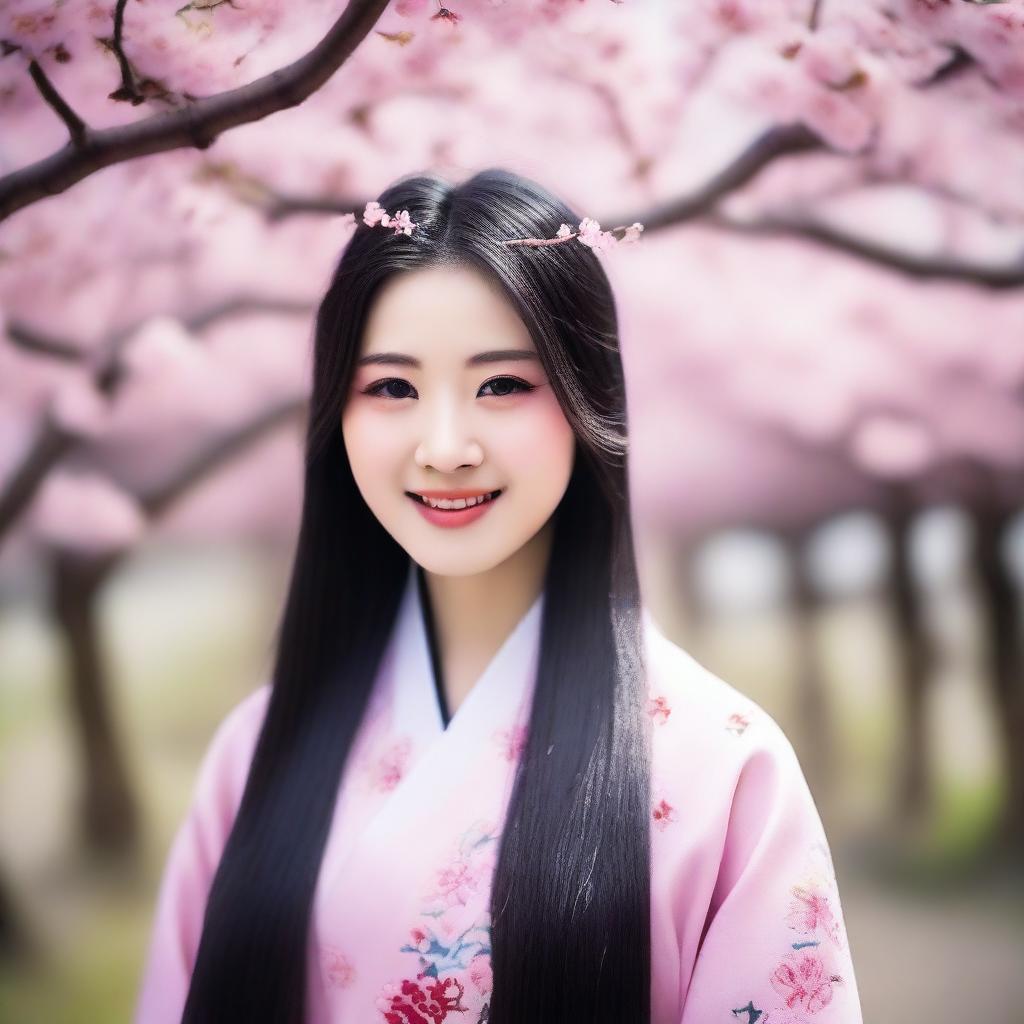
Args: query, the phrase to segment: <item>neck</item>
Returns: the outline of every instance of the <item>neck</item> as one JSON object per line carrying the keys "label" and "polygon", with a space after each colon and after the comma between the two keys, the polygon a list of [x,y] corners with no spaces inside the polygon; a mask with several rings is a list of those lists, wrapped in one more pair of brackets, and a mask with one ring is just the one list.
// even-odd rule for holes
{"label": "neck", "polygon": [[471,689],[493,657],[542,591],[553,538],[554,522],[550,519],[542,529],[515,554],[486,572],[469,576],[446,576],[423,571],[429,597],[444,690],[452,715]]}

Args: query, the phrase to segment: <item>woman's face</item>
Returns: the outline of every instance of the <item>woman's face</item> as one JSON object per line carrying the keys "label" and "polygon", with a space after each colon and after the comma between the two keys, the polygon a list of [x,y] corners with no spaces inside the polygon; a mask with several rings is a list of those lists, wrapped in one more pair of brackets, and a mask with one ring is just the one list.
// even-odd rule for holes
{"label": "woman's face", "polygon": [[[342,434],[356,483],[370,510],[415,562],[434,574],[459,576],[485,572],[515,554],[546,524],[565,493],[574,463],[575,439],[540,362],[529,332],[498,287],[472,268],[444,266],[399,273],[390,278],[377,295],[368,316],[352,386],[342,413]],[[482,495],[496,491],[501,493],[478,508],[456,511],[432,510],[410,494],[445,495]]]}

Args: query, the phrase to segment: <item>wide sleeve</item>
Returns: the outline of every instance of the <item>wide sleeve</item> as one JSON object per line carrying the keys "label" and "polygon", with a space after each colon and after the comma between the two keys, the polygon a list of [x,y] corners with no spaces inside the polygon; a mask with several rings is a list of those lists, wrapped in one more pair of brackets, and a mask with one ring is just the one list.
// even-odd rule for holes
{"label": "wide sleeve", "polygon": [[143,971],[134,1020],[136,1024],[179,1024],[200,939],[208,892],[238,808],[269,693],[267,683],[239,703],[221,722],[201,762],[189,809],[176,834],[167,857],[158,894],[146,962]]}
{"label": "wide sleeve", "polygon": [[703,1024],[716,1020],[754,1024],[862,1024],[862,1014],[832,860],[821,819],[793,748],[781,728],[771,721],[738,770],[717,879],[682,1009],[681,1024]]}

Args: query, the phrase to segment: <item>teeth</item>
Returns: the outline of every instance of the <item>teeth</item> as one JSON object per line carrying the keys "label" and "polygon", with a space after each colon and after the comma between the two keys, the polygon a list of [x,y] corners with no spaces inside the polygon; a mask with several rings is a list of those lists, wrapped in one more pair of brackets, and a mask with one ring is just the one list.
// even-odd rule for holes
{"label": "teeth", "polygon": [[492,496],[495,492],[491,492],[474,498],[462,499],[439,499],[425,498],[421,497],[420,500],[434,508],[452,510],[461,509],[483,503],[484,501],[491,500]]}

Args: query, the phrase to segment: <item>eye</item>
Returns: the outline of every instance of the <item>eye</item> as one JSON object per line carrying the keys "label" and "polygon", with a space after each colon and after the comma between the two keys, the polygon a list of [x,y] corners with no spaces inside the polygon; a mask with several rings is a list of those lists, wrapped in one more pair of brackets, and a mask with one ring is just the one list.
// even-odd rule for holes
{"label": "eye", "polygon": [[[498,397],[503,397],[510,394],[521,393],[525,393],[534,390],[534,385],[515,377],[507,376],[503,376],[493,378],[481,385],[481,389],[497,385],[497,390],[492,390],[492,394]],[[514,386],[510,389],[506,390],[508,383]]]}
{"label": "eye", "polygon": [[383,393],[385,397],[395,400],[410,397],[408,394],[394,394],[389,391],[385,393],[385,389],[387,389],[394,385],[411,388],[409,382],[399,378],[388,378],[373,383],[363,390],[363,393],[369,395],[379,395]]}
{"label": "eye", "polygon": [[[415,396],[415,391],[409,382],[401,378],[388,378],[375,382],[362,390],[364,394],[382,397],[393,400],[399,400]],[[481,390],[491,388],[491,395],[486,397],[504,397],[514,394],[531,392],[536,387],[521,379],[510,376],[498,376],[481,384]],[[407,389],[405,393],[396,394],[393,388]]]}

